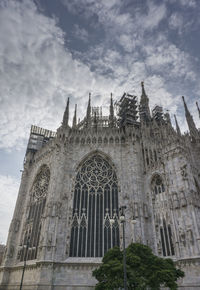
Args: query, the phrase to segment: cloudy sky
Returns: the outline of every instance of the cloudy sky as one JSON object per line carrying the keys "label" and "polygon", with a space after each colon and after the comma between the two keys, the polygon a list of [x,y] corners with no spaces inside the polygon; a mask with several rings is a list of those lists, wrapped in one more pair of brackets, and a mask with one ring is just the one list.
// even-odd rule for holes
{"label": "cloudy sky", "polygon": [[199,79],[200,61],[199,57],[200,47],[200,8],[198,0],[71,0],[26,0],[22,1],[12,0],[0,0],[0,243],[6,243],[8,227],[11,219],[18,190],[25,151],[28,139],[31,123],[54,131],[60,125],[67,97],[70,97],[71,107],[70,111],[72,116],[74,109],[74,104],[78,103],[78,115],[81,119],[85,113],[89,92],[92,92],[92,103],[96,106],[103,105],[103,112],[109,103],[109,96],[112,91],[115,101],[122,95],[124,91],[133,93],[140,97],[140,82],[144,80],[146,91],[150,99],[151,109],[156,103],[161,105],[172,114],[176,113],[183,132],[187,130],[185,121],[181,96],[184,96],[198,126],[199,120],[195,104],[200,94],[200,84]]}

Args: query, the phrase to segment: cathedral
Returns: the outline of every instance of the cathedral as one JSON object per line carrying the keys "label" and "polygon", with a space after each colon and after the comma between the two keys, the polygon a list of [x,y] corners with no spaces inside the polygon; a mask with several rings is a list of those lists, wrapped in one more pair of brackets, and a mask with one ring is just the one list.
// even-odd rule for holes
{"label": "cathedral", "polygon": [[[9,231],[6,249],[0,271],[0,290],[19,290],[23,272],[23,290],[79,290],[94,289],[96,281],[91,272],[101,264],[102,256],[115,245],[122,247],[122,225],[120,221],[120,206],[126,206],[125,215],[125,241],[127,246],[132,242],[142,243],[151,247],[156,255],[173,259],[178,267],[185,271],[185,277],[178,281],[180,289],[200,289],[200,130],[197,128],[183,96],[183,104],[189,132],[182,134],[175,115],[175,129],[172,125],[169,113],[164,113],[162,107],[157,105],[151,112],[149,105],[149,100],[142,81],[141,86],[141,97],[138,101],[136,96],[126,93],[114,103],[111,95],[108,116],[102,115],[102,107],[92,107],[90,94],[85,117],[77,123],[77,106],[75,108],[72,125],[69,125],[69,98],[66,106],[61,126],[54,132],[32,125],[26,152],[17,201]],[[197,102],[197,108],[200,118],[200,110]]]}

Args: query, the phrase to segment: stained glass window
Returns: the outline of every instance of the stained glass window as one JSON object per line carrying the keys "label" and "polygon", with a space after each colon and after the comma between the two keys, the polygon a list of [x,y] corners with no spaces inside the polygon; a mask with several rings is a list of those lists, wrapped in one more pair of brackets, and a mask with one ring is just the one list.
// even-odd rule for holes
{"label": "stained glass window", "polygon": [[[70,257],[101,257],[112,247],[118,245],[119,247],[119,235],[118,212],[118,190],[117,177],[114,169],[112,165],[100,155],[93,155],[84,162],[79,168],[76,177],[74,192],[73,211],[71,232],[70,251]],[[111,218],[114,223],[110,223]]]}

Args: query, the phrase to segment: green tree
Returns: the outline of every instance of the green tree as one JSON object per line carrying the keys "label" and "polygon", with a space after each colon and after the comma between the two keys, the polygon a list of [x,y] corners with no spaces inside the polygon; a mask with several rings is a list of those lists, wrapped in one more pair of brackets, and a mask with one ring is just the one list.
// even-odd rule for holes
{"label": "green tree", "polygon": [[[174,290],[178,288],[177,281],[180,277],[184,277],[184,272],[176,268],[174,262],[170,259],[166,258],[162,258],[154,255],[151,249],[147,246],[137,243],[131,243],[126,250],[127,266],[127,285],[128,289],[140,290],[151,289],[155,290],[159,290],[161,286],[167,287]],[[117,246],[107,252],[103,258],[101,266],[93,271],[93,275],[98,281],[95,289],[99,290],[103,289],[107,289],[107,290],[123,288],[123,253]]]}

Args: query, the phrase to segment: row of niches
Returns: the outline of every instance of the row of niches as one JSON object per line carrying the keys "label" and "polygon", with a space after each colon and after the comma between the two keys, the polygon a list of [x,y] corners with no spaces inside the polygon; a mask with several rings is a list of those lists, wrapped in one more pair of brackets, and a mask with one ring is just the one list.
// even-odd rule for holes
{"label": "row of niches", "polygon": [[[176,192],[169,194],[166,192],[158,196],[154,200],[154,208],[160,210],[161,208],[166,209],[166,208],[175,209],[179,209],[191,204],[195,206],[196,207],[200,208],[200,197],[197,191],[191,190],[187,196],[184,191]],[[161,199],[160,197],[161,195]]]}
{"label": "row of niches", "polygon": [[81,138],[77,137],[75,138],[71,137],[68,141],[69,144],[74,144],[79,145],[77,144],[84,145],[97,144],[101,145],[101,144],[105,145],[110,144],[124,144],[126,141],[125,137],[121,136],[123,137],[114,137],[116,138],[110,137],[111,138],[103,137],[104,138],[100,137],[96,138],[96,137]]}
{"label": "row of niches", "polygon": [[177,193],[178,192],[173,192],[170,197],[169,200],[170,208],[173,209],[178,209],[182,207],[186,207],[186,206],[191,204],[195,206],[196,207],[200,208],[200,196],[198,192],[193,190],[190,190],[187,194],[182,190]]}
{"label": "row of niches", "polygon": [[97,135],[95,136],[91,136],[91,135],[87,137],[87,133],[86,132],[85,137],[82,133],[81,136],[78,135],[66,137],[64,134],[62,136],[60,133],[59,138],[62,140],[66,143],[79,145],[96,144],[100,144],[98,145],[105,144],[122,144],[126,142],[134,142],[140,138],[133,133],[129,133],[131,134],[125,136],[124,134],[119,135],[115,136],[108,136],[111,134],[105,135],[105,133],[101,136]]}

